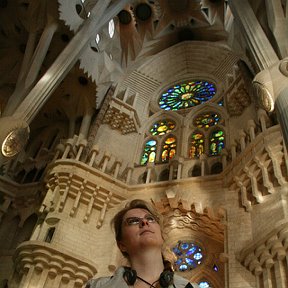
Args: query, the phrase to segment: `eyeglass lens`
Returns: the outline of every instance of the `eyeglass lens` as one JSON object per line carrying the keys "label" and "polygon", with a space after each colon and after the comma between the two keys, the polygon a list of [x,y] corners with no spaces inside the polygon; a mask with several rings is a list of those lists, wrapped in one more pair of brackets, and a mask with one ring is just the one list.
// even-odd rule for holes
{"label": "eyeglass lens", "polygon": [[148,223],[152,223],[156,222],[156,218],[152,215],[145,215],[145,216],[141,218],[142,217],[129,217],[125,219],[125,221],[129,226],[132,225],[138,225],[145,219]]}

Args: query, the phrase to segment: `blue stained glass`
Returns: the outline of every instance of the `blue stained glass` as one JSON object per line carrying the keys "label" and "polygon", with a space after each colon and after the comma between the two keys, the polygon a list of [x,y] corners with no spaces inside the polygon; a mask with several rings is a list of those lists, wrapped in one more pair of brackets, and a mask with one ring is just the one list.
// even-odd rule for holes
{"label": "blue stained glass", "polygon": [[219,107],[220,106],[224,106],[224,101],[222,100],[218,102]]}
{"label": "blue stained glass", "polygon": [[202,254],[200,253],[196,253],[194,256],[194,257],[196,260],[200,260],[202,258]]}
{"label": "blue stained glass", "polygon": [[186,249],[190,246],[189,245],[188,243],[183,243],[182,245],[181,243],[181,248],[185,250]]}
{"label": "blue stained glass", "polygon": [[215,272],[218,272],[219,270],[218,266],[214,264],[213,269]]}
{"label": "blue stained glass", "polygon": [[178,248],[174,248],[173,251],[175,254],[181,256],[182,254],[182,253]]}
{"label": "blue stained glass", "polygon": [[189,258],[185,258],[186,263],[191,266],[196,266],[194,261],[193,260]]}
{"label": "blue stained glass", "polygon": [[175,263],[178,265],[180,265],[182,263],[182,259],[178,259]]}
{"label": "blue stained glass", "polygon": [[175,265],[175,269],[179,271],[183,271],[190,270],[195,268],[203,262],[199,259],[203,259],[202,248],[198,246],[191,242],[184,241],[186,242],[179,241],[177,245],[171,249],[174,253],[176,255],[177,259],[174,264]]}
{"label": "blue stained glass", "polygon": [[212,83],[205,81],[198,80],[200,81],[192,81],[187,83],[183,83],[170,88],[165,92],[161,96],[158,103],[162,109],[167,110],[178,110],[193,107],[198,105],[204,103],[212,98],[216,93],[216,86]]}
{"label": "blue stained glass", "polygon": [[190,255],[194,253],[195,253],[196,249],[195,245],[194,247],[190,248],[188,251],[187,253],[186,251],[186,255]]}
{"label": "blue stained glass", "polygon": [[180,264],[179,270],[182,271],[186,271],[188,268],[188,266],[184,264],[182,264],[181,266]]}
{"label": "blue stained glass", "polygon": [[157,142],[154,140],[148,140],[145,145],[143,150],[143,154],[141,160],[141,165],[144,165],[148,163],[149,162],[155,162],[156,154],[156,148]]}
{"label": "blue stained glass", "polygon": [[207,281],[202,281],[198,283],[199,288],[209,288],[210,287],[211,288],[212,286],[211,287]]}

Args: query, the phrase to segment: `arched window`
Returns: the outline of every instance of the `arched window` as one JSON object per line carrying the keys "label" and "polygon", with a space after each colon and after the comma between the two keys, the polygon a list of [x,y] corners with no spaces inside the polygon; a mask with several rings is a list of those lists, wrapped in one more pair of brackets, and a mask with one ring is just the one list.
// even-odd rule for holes
{"label": "arched window", "polygon": [[[173,120],[169,119],[161,119],[154,123],[149,129],[150,134],[156,139],[151,139],[147,141],[144,147],[142,157],[140,163],[141,165],[145,165],[149,162],[155,162],[156,158],[157,144],[157,139],[161,139],[162,136],[168,134],[176,128],[176,124]],[[162,147],[162,151],[161,158],[164,162],[169,160],[175,155],[176,151],[176,139],[173,135],[165,140],[164,144]]]}
{"label": "arched window", "polygon": [[216,125],[220,122],[221,118],[220,117],[217,113],[213,112],[208,112],[196,116],[193,121],[194,126],[201,128],[209,129],[211,127]]}
{"label": "arched window", "polygon": [[168,110],[178,110],[182,109],[189,108],[202,104],[211,99],[216,93],[216,87],[213,83],[203,80],[190,81],[192,82],[178,84],[170,88],[162,94],[159,100],[159,105],[161,109]]}
{"label": "arched window", "polygon": [[48,243],[51,243],[52,239],[54,235],[55,231],[56,228],[54,227],[50,227],[47,232],[45,238],[45,240],[44,241]]}
{"label": "arched window", "polygon": [[166,169],[162,171],[159,176],[159,181],[168,181],[169,179],[169,169]]}
{"label": "arched window", "polygon": [[209,156],[215,156],[220,155],[220,154],[222,150],[225,146],[224,142],[225,136],[223,130],[222,130],[218,129],[220,130],[215,130],[210,134],[209,141]]}
{"label": "arched window", "polygon": [[166,119],[165,120],[161,120],[157,122],[156,122],[151,126],[150,130],[149,130],[151,134],[155,136],[156,135],[164,135],[170,133],[175,127],[176,126],[174,121]]}
{"label": "arched window", "polygon": [[161,156],[162,162],[165,162],[174,157],[176,153],[176,138],[173,136],[169,136],[171,137],[166,138],[166,140],[165,140],[162,148],[162,152]]}
{"label": "arched window", "polygon": [[177,271],[181,271],[183,272],[189,270],[191,270],[195,268],[202,263],[203,255],[201,247],[200,247],[192,242],[182,241],[178,241],[177,245],[171,249],[177,257],[177,259],[174,264],[175,264],[175,268]]}
{"label": "arched window", "polygon": [[189,155],[190,158],[199,158],[202,153],[203,155],[204,151],[204,135],[200,132],[194,132],[191,136],[191,140],[190,144]]}
{"label": "arched window", "polygon": [[194,177],[195,177],[201,176],[201,166],[199,165],[195,165],[192,170],[191,172],[191,176]]}
{"label": "arched window", "polygon": [[149,162],[155,162],[156,154],[157,145],[157,141],[152,139],[147,141],[144,147],[143,155],[141,159],[141,165],[147,164]]}
{"label": "arched window", "polygon": [[211,168],[210,174],[212,175],[214,174],[218,174],[222,172],[223,171],[223,167],[222,163],[218,162],[216,163],[214,163]]}

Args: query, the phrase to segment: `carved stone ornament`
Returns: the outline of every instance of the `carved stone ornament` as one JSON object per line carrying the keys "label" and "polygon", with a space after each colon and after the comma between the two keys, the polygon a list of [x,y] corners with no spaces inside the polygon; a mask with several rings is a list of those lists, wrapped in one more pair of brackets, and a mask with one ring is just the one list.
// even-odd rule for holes
{"label": "carved stone ornament", "polygon": [[205,234],[211,237],[220,241],[224,240],[224,226],[219,219],[211,219],[206,215],[201,215],[196,213],[192,211],[187,212],[183,212],[176,208],[173,212],[165,216],[164,225],[164,236],[168,235],[172,231],[176,229],[182,229],[187,228],[194,231],[200,231]]}
{"label": "carved stone ornament", "polygon": [[288,77],[288,58],[284,58],[280,63],[279,65],[279,69],[282,74],[287,77]]}
{"label": "carved stone ornament", "polygon": [[258,100],[258,102],[261,107],[262,108],[268,112],[270,112],[274,110],[274,101],[272,96],[268,89],[262,84],[258,82],[254,81],[253,84],[254,93]]}
{"label": "carved stone ornament", "polygon": [[4,157],[10,158],[14,156],[20,152],[24,147],[26,145],[29,138],[29,127],[26,122],[18,119],[13,119],[12,117],[8,117],[6,118],[2,118],[0,123],[1,129],[2,127],[0,134],[1,152]]}

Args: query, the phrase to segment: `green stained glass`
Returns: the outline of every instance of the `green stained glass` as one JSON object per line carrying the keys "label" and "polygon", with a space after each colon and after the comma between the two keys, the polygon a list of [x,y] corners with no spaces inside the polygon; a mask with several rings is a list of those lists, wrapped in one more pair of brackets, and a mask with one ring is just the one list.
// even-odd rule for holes
{"label": "green stained glass", "polygon": [[204,103],[212,98],[216,93],[216,87],[213,83],[206,81],[191,81],[191,82],[179,84],[172,87],[162,94],[159,100],[159,105],[161,109],[168,110],[178,110],[193,107]]}
{"label": "green stained glass", "polygon": [[205,113],[201,114],[194,118],[193,122],[194,126],[196,126],[199,128],[203,128],[207,129],[213,126],[218,124],[219,123],[221,118],[220,117],[217,113],[207,112],[209,113]]}
{"label": "green stained glass", "polygon": [[194,132],[191,137],[191,141],[190,145],[189,156],[191,158],[199,158],[202,153],[203,155],[204,151],[204,136],[202,133],[198,132]]}
{"label": "green stained glass", "polygon": [[216,130],[211,133],[209,140],[209,155],[211,156],[215,156],[220,155],[220,154],[222,150],[225,146],[224,140],[225,140],[224,132],[221,130]]}
{"label": "green stained glass", "polygon": [[150,129],[150,133],[153,135],[163,135],[171,132],[175,127],[175,122],[171,120],[162,120],[153,124]]}
{"label": "green stained glass", "polygon": [[167,161],[175,156],[176,152],[176,138],[174,137],[170,137],[166,139],[162,148],[162,152],[161,157],[163,162]]}
{"label": "green stained glass", "polygon": [[148,140],[145,145],[142,158],[141,159],[141,165],[144,165],[148,163],[149,162],[155,162],[156,156],[157,141],[153,140]]}

